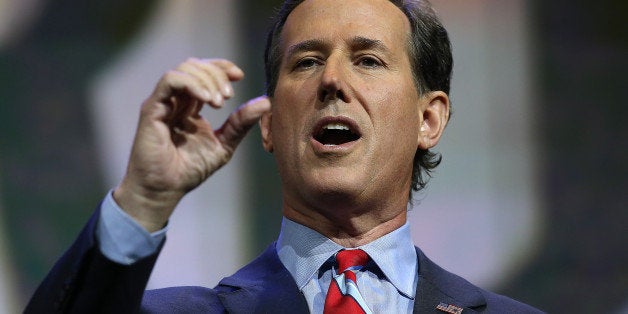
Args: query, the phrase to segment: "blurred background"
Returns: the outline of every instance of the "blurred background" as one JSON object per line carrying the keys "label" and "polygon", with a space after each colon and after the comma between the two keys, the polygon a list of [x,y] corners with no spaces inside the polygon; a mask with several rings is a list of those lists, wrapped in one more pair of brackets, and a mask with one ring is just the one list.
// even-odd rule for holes
{"label": "blurred background", "polygon": [[[479,285],[555,313],[628,313],[628,129],[626,121],[628,92],[628,3],[621,1],[566,1],[432,0],[452,39],[455,63],[452,96],[454,115],[438,148],[444,158],[426,190],[416,194],[409,208],[414,240],[435,262]],[[247,77],[235,86],[237,96],[228,110],[202,112],[217,127],[235,106],[264,92],[262,53],[266,29],[279,0],[250,1],[210,0],[91,0],[0,0],[0,313],[20,313],[39,282],[73,240],[107,191],[115,186],[124,173],[140,105],[163,73],[191,56],[228,58],[242,66]],[[279,233],[281,199],[278,176],[272,156],[261,149],[259,131],[254,128],[231,163],[183,200],[172,219],[168,240],[149,283],[149,288],[177,285],[213,285],[261,252]]]}

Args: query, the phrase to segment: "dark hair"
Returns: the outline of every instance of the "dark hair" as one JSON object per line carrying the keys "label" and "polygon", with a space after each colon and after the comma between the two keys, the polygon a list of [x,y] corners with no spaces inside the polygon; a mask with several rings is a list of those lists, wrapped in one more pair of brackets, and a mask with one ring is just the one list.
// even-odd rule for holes
{"label": "dark hair", "polygon": [[[409,21],[411,29],[411,33],[408,43],[408,51],[415,83],[420,94],[432,91],[442,91],[449,94],[453,63],[450,43],[447,32],[428,1],[424,0],[389,0],[394,4],[405,14]],[[277,83],[282,55],[280,47],[280,36],[288,15],[304,0],[286,0],[280,8],[267,35],[265,57],[266,92],[268,96],[273,96]],[[413,163],[412,184],[411,188],[416,191],[423,189],[426,185],[432,170],[440,164],[442,156],[427,149],[417,149]]]}

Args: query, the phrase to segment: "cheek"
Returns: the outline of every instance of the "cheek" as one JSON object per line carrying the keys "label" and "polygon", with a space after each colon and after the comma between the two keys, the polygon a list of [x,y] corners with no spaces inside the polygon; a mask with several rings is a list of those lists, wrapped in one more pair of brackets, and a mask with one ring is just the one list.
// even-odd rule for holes
{"label": "cheek", "polygon": [[411,150],[416,149],[418,134],[420,126],[420,116],[416,97],[402,88],[389,87],[389,88],[381,92],[376,110],[373,114],[379,118],[375,119],[375,125],[380,136],[385,138],[385,147],[391,147],[408,146]]}
{"label": "cheek", "polygon": [[375,99],[377,104],[377,108],[381,116],[392,125],[397,125],[397,128],[408,127],[416,123],[418,126],[420,120],[418,101],[416,94],[412,92],[408,92],[407,88],[402,85],[387,84],[385,87],[372,90],[369,94],[371,95],[371,99]]}
{"label": "cheek", "polygon": [[292,130],[293,135],[300,134],[306,126],[306,122],[308,118],[316,108],[312,105],[316,102],[317,85],[311,80],[294,80],[289,77],[281,77],[274,93],[273,122],[277,119],[276,128],[282,128]]}
{"label": "cheek", "polygon": [[279,99],[280,94],[275,94],[277,99],[273,105],[271,128],[275,153],[278,153],[297,150],[298,143],[303,136],[306,115],[303,112],[302,107],[300,110],[298,99],[289,96]]}

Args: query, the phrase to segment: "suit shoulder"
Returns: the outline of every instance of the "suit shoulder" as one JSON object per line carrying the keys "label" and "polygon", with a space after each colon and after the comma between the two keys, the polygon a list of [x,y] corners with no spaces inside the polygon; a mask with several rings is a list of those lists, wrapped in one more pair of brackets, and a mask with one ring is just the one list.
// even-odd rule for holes
{"label": "suit shoulder", "polygon": [[441,302],[469,308],[481,313],[513,313],[517,314],[532,313],[543,313],[543,312],[530,306],[510,298],[483,289],[471,283],[465,279],[442,268],[433,262],[418,248],[416,248],[419,261],[419,284],[417,288],[417,296],[421,296],[418,309],[432,309]]}
{"label": "suit shoulder", "polygon": [[222,292],[221,289],[213,288],[215,289],[197,286],[181,286],[179,287],[173,287],[150,290],[145,291],[142,302],[141,313],[227,313],[219,298],[218,293]]}
{"label": "suit shoulder", "polygon": [[479,288],[478,288],[484,296],[486,300],[486,306],[485,313],[503,313],[524,314],[528,314],[544,313],[544,312],[531,306],[510,298],[502,295]]}

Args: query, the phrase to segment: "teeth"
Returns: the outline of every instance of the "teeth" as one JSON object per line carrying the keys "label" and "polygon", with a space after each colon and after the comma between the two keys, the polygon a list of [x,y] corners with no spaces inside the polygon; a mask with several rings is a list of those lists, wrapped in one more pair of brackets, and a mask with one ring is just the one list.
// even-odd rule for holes
{"label": "teeth", "polygon": [[349,127],[343,124],[337,123],[331,123],[324,126],[323,129],[330,130],[344,130],[348,131],[349,129]]}

